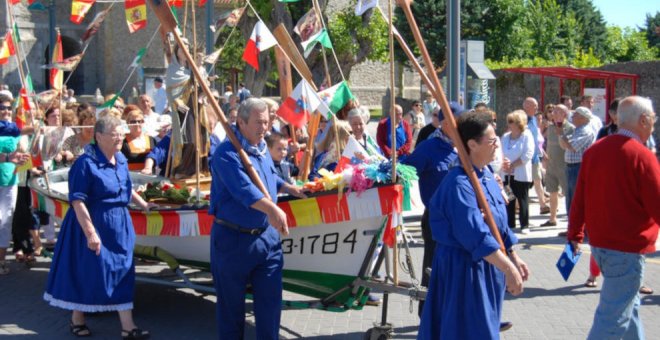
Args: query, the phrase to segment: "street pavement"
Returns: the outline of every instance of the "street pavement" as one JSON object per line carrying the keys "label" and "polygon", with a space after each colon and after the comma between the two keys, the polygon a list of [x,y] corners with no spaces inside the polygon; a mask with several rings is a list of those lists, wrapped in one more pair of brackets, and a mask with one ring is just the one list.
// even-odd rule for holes
{"label": "street pavement", "polygon": [[[556,234],[566,228],[565,216],[562,209],[558,227],[547,228],[535,227],[529,235],[520,235],[519,255],[528,263],[532,273],[523,294],[517,297],[506,296],[502,318],[515,324],[511,330],[502,333],[502,339],[584,339],[589,331],[599,296],[599,288],[585,288],[584,283],[588,275],[589,248],[585,247],[583,255],[568,281],[564,282],[555,266],[563,248],[565,240]],[[50,259],[40,258],[36,264],[29,268],[13,261],[13,256],[8,256],[12,272],[0,278],[0,336],[21,339],[56,339],[71,338],[68,328],[70,316],[69,312],[49,306],[42,300]],[[135,293],[135,318],[138,325],[151,331],[153,339],[217,339],[214,308],[215,296],[184,289],[177,289],[153,284],[137,283]],[[282,339],[363,339],[366,331],[381,319],[382,307],[366,306],[363,310],[340,313],[307,309],[284,309],[279,333]],[[394,339],[416,339],[419,321],[416,301],[410,313],[410,300],[405,296],[392,294],[389,299],[388,322],[394,324]],[[644,322],[647,339],[659,339],[660,333],[660,295],[642,296],[641,316]],[[97,339],[115,339],[119,337],[119,322],[116,313],[88,314],[87,323]],[[405,224],[414,239],[411,250],[417,273],[421,273],[422,245],[419,223],[414,221]],[[654,254],[647,257],[645,283],[660,292],[660,256]],[[170,271],[163,265],[139,262],[137,268],[139,274],[171,275]],[[245,339],[255,339],[254,319],[249,301]],[[547,215],[539,216],[539,204],[530,204],[531,224],[539,225],[545,221]],[[309,302],[309,298],[285,292],[285,299]],[[200,274],[201,280],[208,279],[208,275]],[[410,281],[404,272],[403,280]]]}

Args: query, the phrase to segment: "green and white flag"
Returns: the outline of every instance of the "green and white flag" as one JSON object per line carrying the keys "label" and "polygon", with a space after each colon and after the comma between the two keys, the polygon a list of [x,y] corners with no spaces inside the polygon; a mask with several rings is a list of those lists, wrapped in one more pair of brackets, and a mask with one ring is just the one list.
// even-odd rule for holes
{"label": "green and white flag", "polygon": [[96,116],[97,120],[99,118],[99,114],[104,110],[112,108],[119,97],[119,95],[117,92],[112,98],[96,108]]}
{"label": "green and white flag", "polygon": [[137,67],[141,65],[142,64],[142,60],[144,56],[146,53],[146,47],[142,47],[138,52],[136,56],[132,62],[129,66],[128,69]]}
{"label": "green and white flag", "polygon": [[304,57],[307,58],[314,48],[317,43],[321,43],[322,46],[331,50],[333,47],[327,31],[326,29],[322,29],[321,31],[307,41],[302,42],[302,46],[304,51]]}
{"label": "green and white flag", "polygon": [[318,93],[323,103],[316,109],[329,120],[331,118],[331,114],[335,114],[345,106],[350,100],[355,98],[345,81],[343,81],[329,88]]}

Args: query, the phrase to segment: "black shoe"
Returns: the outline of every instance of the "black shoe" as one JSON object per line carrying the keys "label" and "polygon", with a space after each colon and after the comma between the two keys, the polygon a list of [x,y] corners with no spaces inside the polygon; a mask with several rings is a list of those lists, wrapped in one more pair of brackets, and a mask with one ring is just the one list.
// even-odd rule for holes
{"label": "black shoe", "polygon": [[548,227],[557,226],[557,222],[555,221],[551,221],[549,220],[539,226],[544,227]]}
{"label": "black shoe", "polygon": [[507,322],[501,322],[500,325],[500,332],[503,332],[508,330],[512,328],[513,327],[513,323],[511,322],[505,321]]}
{"label": "black shoe", "polygon": [[125,330],[122,330],[122,339],[127,340],[148,339],[150,337],[150,333],[147,331],[137,328],[134,329],[129,331]]}

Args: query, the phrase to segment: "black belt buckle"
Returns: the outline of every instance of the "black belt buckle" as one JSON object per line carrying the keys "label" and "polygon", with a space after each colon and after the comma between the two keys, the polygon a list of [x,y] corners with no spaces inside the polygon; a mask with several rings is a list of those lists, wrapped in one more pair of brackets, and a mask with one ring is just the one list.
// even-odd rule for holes
{"label": "black belt buckle", "polygon": [[247,231],[250,235],[257,236],[263,233],[263,229],[258,228],[254,228],[252,229],[245,229],[243,230]]}
{"label": "black belt buckle", "polygon": [[249,234],[253,236],[257,236],[262,234],[265,230],[266,229],[258,228],[244,228],[232,223],[216,218],[215,221],[217,224],[221,225],[230,229],[232,229],[240,233]]}

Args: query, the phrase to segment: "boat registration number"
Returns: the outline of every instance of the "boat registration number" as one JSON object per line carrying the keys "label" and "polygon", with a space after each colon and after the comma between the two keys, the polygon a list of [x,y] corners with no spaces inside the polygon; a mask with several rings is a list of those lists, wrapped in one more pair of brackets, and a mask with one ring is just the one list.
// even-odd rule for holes
{"label": "boat registration number", "polygon": [[283,254],[290,254],[294,253],[305,254],[336,254],[341,248],[341,252],[344,253],[348,252],[353,255],[357,241],[356,239],[357,229],[354,229],[347,234],[336,232],[318,235],[309,235],[295,239],[293,238],[283,239],[281,243],[282,243]]}

